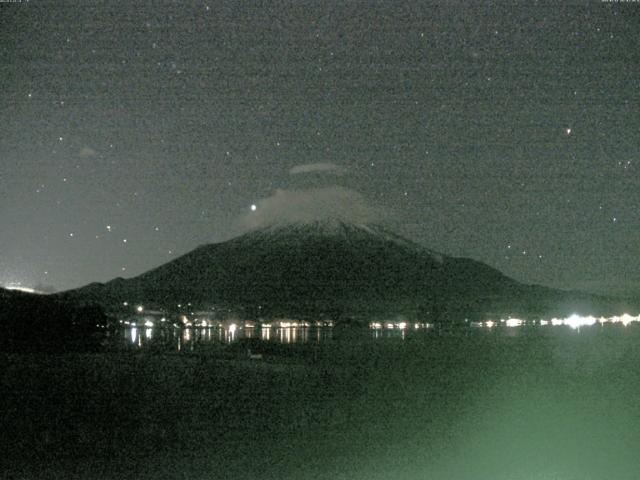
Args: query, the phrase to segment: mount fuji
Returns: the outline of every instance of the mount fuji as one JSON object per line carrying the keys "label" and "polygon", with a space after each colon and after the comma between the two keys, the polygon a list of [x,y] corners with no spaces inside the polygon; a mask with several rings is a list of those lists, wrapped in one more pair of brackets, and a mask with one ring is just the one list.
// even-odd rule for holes
{"label": "mount fuji", "polygon": [[452,320],[502,314],[539,314],[560,313],[593,306],[594,296],[556,290],[534,285],[525,285],[478,261],[440,254],[403,237],[380,225],[351,223],[338,220],[323,220],[308,222],[278,223],[254,230],[224,242],[204,245],[178,258],[131,279],[118,278],[104,284],[96,283],[60,294],[74,300],[101,304],[109,309],[124,303],[153,305],[170,310],[180,304],[189,304],[203,308],[222,306],[251,318],[272,318],[281,316],[378,318],[387,315],[401,315],[428,320]]}

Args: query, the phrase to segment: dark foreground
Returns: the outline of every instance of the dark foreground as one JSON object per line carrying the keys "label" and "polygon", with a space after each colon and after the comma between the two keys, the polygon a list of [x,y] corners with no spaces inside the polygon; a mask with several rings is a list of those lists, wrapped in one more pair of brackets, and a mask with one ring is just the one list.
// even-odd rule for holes
{"label": "dark foreground", "polygon": [[477,333],[462,332],[446,337],[419,335],[401,340],[327,342],[311,355],[297,347],[261,361],[223,359],[219,354],[183,355],[153,353],[43,354],[0,354],[0,470],[2,478],[29,479],[224,479],[467,479],[471,480],[596,479],[638,479],[640,473],[640,326],[594,326],[575,332],[566,327],[520,331],[514,337],[501,332]]}

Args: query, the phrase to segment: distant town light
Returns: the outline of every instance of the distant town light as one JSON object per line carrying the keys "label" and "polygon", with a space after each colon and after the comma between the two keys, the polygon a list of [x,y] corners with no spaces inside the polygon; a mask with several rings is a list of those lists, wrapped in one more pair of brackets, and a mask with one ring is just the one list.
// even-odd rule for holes
{"label": "distant town light", "polygon": [[515,318],[510,318],[506,320],[506,326],[509,327],[515,327],[520,326],[524,323],[523,322],[521,319]]}
{"label": "distant town light", "polygon": [[595,325],[596,321],[595,317],[591,316],[582,317],[576,314],[574,314],[564,320],[564,324],[569,326],[572,328],[576,329],[582,326],[588,326]]}
{"label": "distant town light", "polygon": [[138,313],[142,313],[144,309],[143,306],[139,305],[136,309]]}
{"label": "distant town light", "polygon": [[624,313],[620,318],[620,320],[623,324],[625,326],[634,321],[638,321],[635,318],[630,315],[626,313]]}

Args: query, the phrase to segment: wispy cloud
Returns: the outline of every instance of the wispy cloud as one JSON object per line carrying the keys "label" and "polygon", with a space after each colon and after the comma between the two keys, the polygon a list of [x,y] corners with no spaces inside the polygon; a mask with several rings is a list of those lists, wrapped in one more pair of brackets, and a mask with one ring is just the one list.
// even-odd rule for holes
{"label": "wispy cloud", "polygon": [[258,201],[255,205],[255,210],[251,210],[237,221],[234,230],[236,234],[273,225],[291,223],[308,223],[316,221],[335,220],[351,223],[367,224],[372,223],[386,223],[391,216],[389,211],[382,207],[374,205],[361,194],[354,190],[338,186],[297,190],[277,190],[271,197]]}
{"label": "wispy cloud", "polygon": [[344,168],[332,163],[324,163],[315,163],[303,164],[292,167],[288,172],[292,175],[307,173],[327,173],[337,175],[341,175],[345,173],[345,169]]}
{"label": "wispy cloud", "polygon": [[81,157],[91,157],[96,155],[97,153],[95,150],[87,146],[86,146],[82,148],[78,154]]}

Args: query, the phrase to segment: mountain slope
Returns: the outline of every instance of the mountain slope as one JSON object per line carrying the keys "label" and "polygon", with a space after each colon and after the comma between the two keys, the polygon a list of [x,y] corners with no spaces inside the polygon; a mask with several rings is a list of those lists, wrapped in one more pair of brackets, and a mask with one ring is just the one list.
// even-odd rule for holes
{"label": "mountain slope", "polygon": [[250,316],[268,316],[291,315],[366,316],[401,314],[434,318],[478,314],[494,310],[520,311],[544,300],[561,301],[562,293],[540,287],[522,285],[481,262],[441,255],[378,226],[351,224],[335,221],[278,225],[248,233],[225,242],[202,246],[170,262],[131,279],[117,279],[105,284],[93,284],[65,294],[72,297],[101,302],[104,306],[136,302],[168,308],[187,302],[201,306],[222,305],[241,310]]}

